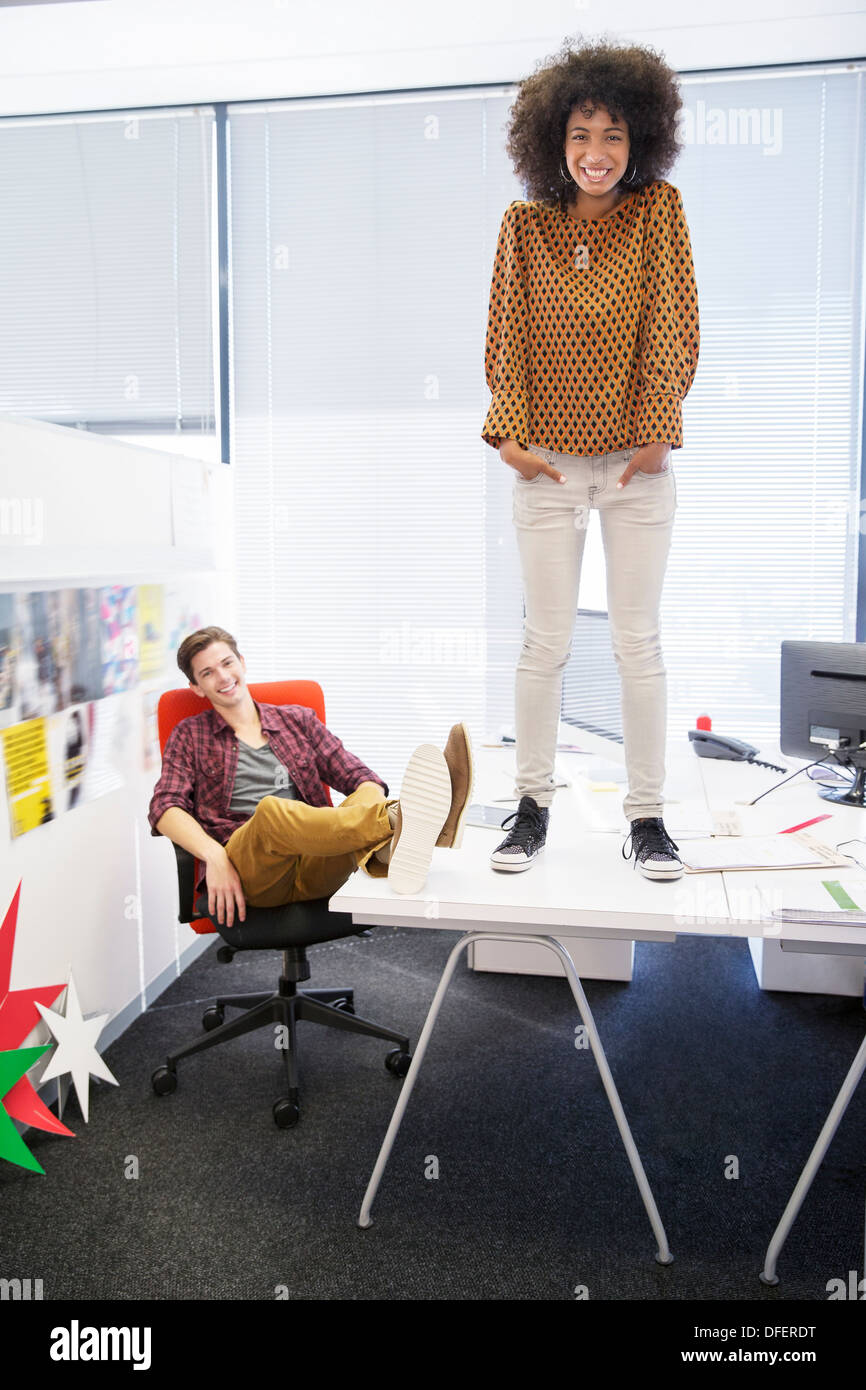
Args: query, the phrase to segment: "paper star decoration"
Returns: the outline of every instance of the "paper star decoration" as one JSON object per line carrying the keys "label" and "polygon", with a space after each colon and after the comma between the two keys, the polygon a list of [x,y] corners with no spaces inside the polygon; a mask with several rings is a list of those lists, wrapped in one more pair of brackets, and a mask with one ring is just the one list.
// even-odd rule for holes
{"label": "paper star decoration", "polygon": [[40,1046],[0,1052],[0,1157],[27,1169],[44,1174],[44,1170],[30,1152],[18,1131],[3,1102],[18,1085],[26,1072],[40,1056],[49,1050],[50,1044]]}
{"label": "paper star decoration", "polygon": [[91,1075],[115,1085],[119,1084],[95,1049],[95,1043],[110,1014],[106,1013],[83,1018],[73,977],[70,973],[65,1006],[65,1017],[37,1003],[38,1008],[59,1046],[50,1059],[42,1077],[43,1082],[70,1072],[84,1120],[88,1122],[89,1108],[89,1076]]}
{"label": "paper star decoration", "polygon": [[[0,928],[0,1049],[18,1048],[40,1020],[36,1011],[40,1004],[50,1005],[55,1002],[64,988],[62,984],[24,990],[9,990],[21,885],[20,881]],[[22,1075],[8,1092],[2,1104],[9,1117],[36,1128],[71,1137],[75,1136],[46,1106],[27,1077]]]}

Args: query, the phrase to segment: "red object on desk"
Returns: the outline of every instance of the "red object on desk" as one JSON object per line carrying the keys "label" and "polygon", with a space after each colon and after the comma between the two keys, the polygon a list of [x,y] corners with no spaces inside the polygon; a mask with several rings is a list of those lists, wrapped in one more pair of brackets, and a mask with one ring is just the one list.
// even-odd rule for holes
{"label": "red object on desk", "polygon": [[793,833],[823,821],[832,817],[830,812],[826,814],[820,815],[800,824],[788,828],[778,833]]}

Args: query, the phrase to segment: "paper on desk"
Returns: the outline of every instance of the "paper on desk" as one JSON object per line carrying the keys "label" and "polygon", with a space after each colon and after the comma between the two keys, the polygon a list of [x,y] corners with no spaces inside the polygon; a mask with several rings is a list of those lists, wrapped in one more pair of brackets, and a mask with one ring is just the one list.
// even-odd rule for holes
{"label": "paper on desk", "polygon": [[627,771],[623,765],[614,761],[596,756],[591,756],[588,760],[582,763],[579,770],[580,777],[591,783],[599,783],[619,785],[627,783]]}
{"label": "paper on desk", "polygon": [[[495,785],[491,783],[488,793],[485,797],[485,802],[497,805],[518,805],[520,798],[514,791],[516,777],[515,768],[498,768]],[[554,790],[561,788],[571,788],[571,781],[555,769],[552,784]],[[508,794],[504,793],[507,786]]]}
{"label": "paper on desk", "polygon": [[[621,784],[608,791],[593,789],[593,784],[582,778],[576,778],[572,790],[592,831],[627,835],[630,828],[622,809],[624,788]],[[664,825],[676,843],[683,839],[711,836],[715,824],[703,803],[691,799],[682,801],[664,801]]]}
{"label": "paper on desk", "polygon": [[819,925],[866,925],[866,879],[799,880],[796,893],[785,878],[757,885],[764,909],[770,917],[778,921],[809,922]]}
{"label": "paper on desk", "polygon": [[850,866],[848,861],[834,851],[831,847],[801,832],[795,834],[734,837],[721,837],[692,841],[679,854],[687,872],[775,869],[805,867],[813,868],[828,865]]}
{"label": "paper on desk", "polygon": [[671,837],[678,845],[685,840],[705,839],[711,835],[714,828],[710,815],[702,808],[693,809],[665,806],[664,825]]}

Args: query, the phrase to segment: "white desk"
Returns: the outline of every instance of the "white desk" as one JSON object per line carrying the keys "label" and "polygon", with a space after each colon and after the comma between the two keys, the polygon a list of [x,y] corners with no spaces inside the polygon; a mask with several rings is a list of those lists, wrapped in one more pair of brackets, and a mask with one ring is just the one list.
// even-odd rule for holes
{"label": "white desk", "polygon": [[[361,1206],[359,1225],[370,1226],[372,1205],[457,960],[464,949],[494,941],[544,948],[555,955],[567,977],[657,1242],[656,1260],[666,1265],[672,1260],[664,1229],[626,1118],[573,958],[562,941],[675,941],[678,935],[751,937],[807,952],[834,950],[852,955],[858,962],[861,981],[866,945],[866,928],[761,923],[753,888],[756,876],[747,873],[686,875],[671,884],[645,880],[621,854],[621,838],[613,833],[588,831],[576,799],[565,799],[561,793],[544,856],[524,874],[496,874],[487,862],[496,839],[489,830],[467,827],[461,851],[436,850],[424,892],[411,897],[393,895],[386,881],[358,872],[330,899],[334,910],[350,912],[358,924],[451,929],[462,934],[448,958]],[[763,1278],[773,1283],[777,1255],[866,1063],[865,1041],[768,1250]],[[862,833],[863,812],[822,802],[813,787],[807,786],[804,797],[797,791],[769,810],[775,830],[830,809],[834,818],[814,828],[832,844]],[[762,783],[746,795],[755,796],[775,774],[740,765],[717,764],[694,759],[702,777],[715,778],[719,768],[761,775]],[[482,752],[478,780],[483,788],[495,766]],[[865,871],[854,865],[833,871],[833,877],[862,877]],[[827,876],[826,870],[793,870],[789,873]],[[744,823],[747,834],[760,827]]]}
{"label": "white desk", "polygon": [[[829,812],[832,817],[809,831],[830,845],[866,835],[866,811],[838,806],[820,799],[817,787],[804,776],[776,789],[751,808],[743,804],[783,779],[781,774],[755,765],[697,758],[689,744],[669,749],[665,821],[675,841],[681,828],[711,834],[714,815],[735,810],[746,834],[769,834]],[[509,875],[511,880],[536,874],[544,864],[544,876],[566,874],[575,854],[592,859],[603,839],[587,833],[604,825],[618,854],[626,828],[621,809],[625,785],[610,791],[590,791],[581,773],[590,761],[586,755],[559,753],[556,770],[574,784],[558,791],[552,808],[548,841],[543,856],[525,875]],[[756,935],[746,934],[758,983],[762,989],[860,996],[864,988],[861,963],[830,944],[822,954],[760,930]],[[610,899],[609,884],[616,882],[615,899],[629,915],[655,905],[656,895],[673,902],[675,914],[686,916],[700,905],[707,920],[718,920],[718,893],[723,895],[725,918],[750,921],[749,899],[755,897],[756,876],[740,872],[714,876],[701,887],[683,890],[682,883],[651,885],[651,894],[627,892],[623,867],[637,884],[646,884],[630,862],[617,867],[607,851],[603,862],[616,877],[606,876],[602,892]],[[633,941],[601,934],[591,941],[556,932],[569,951],[581,977],[625,981],[633,977]],[[496,942],[475,945],[468,958],[475,969],[534,974],[564,974],[558,961],[539,946]],[[512,780],[513,751],[480,750],[477,801],[507,793]],[[578,740],[591,750],[590,757],[622,763],[623,747],[581,732]],[[793,771],[803,760],[790,760],[772,747],[763,756]],[[488,837],[488,851],[498,842],[494,831],[480,832]],[[827,929],[816,928],[813,941],[820,942]],[[806,877],[827,877],[826,870],[817,870]]]}
{"label": "white desk", "polygon": [[[731,806],[739,813],[745,834],[773,833],[829,813],[830,818],[808,829],[809,834],[831,846],[857,838],[866,839],[866,810],[842,806],[821,799],[818,786],[803,775],[769,793],[753,808],[736,803],[752,799],[781,779],[781,775],[751,765],[701,759],[708,806],[712,813]],[[835,994],[859,998],[864,991],[862,958],[848,954],[848,947],[859,943],[858,929],[850,927],[848,940],[830,941],[827,928],[809,927],[798,933],[796,939],[764,929],[748,939],[757,981],[762,989]],[[784,876],[738,872],[723,875],[732,918],[749,921],[749,902],[759,881],[767,886],[802,883],[828,878],[866,878],[866,870],[853,865],[840,870],[795,870]],[[768,751],[767,758],[788,767],[790,773],[805,761],[789,759],[776,749]],[[823,943],[823,951],[814,949]]]}

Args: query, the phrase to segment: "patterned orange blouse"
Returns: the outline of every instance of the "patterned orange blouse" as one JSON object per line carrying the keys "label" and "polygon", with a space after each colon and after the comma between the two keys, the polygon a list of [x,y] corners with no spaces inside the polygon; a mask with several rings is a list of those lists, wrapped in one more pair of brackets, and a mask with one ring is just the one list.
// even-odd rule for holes
{"label": "patterned orange blouse", "polygon": [[506,438],[585,458],[658,441],[682,447],[681,403],[693,383],[699,354],[699,310],[689,234],[679,190],[663,180],[634,191],[602,218],[581,220],[537,202],[512,201],[503,217],[494,261],[485,352],[486,379],[493,396],[481,437],[495,449]]}

